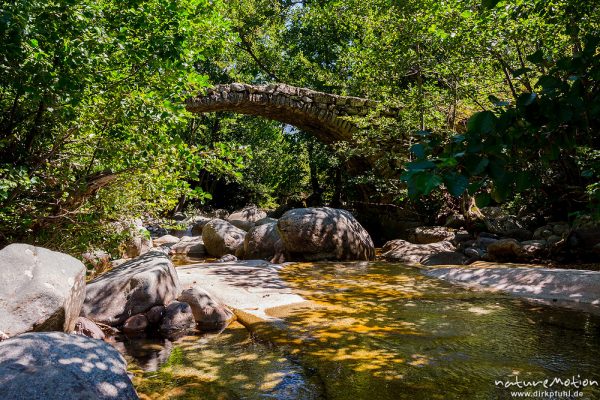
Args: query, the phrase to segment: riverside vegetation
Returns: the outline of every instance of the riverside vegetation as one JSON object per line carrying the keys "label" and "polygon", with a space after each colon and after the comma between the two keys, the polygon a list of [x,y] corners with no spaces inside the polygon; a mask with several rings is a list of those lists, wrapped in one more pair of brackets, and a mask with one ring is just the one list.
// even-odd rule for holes
{"label": "riverside vegetation", "polygon": [[0,397],[10,399],[51,398],[273,398],[282,399],[509,398],[511,389],[493,384],[498,380],[580,377],[595,384],[581,389],[582,395],[597,398],[600,254],[600,2],[575,0],[450,0],[446,1],[334,0],[52,0],[0,1]]}
{"label": "riverside vegetation", "polygon": [[[409,210],[422,224],[445,224],[448,216],[461,214],[473,231],[490,230],[476,207],[497,206],[520,219],[520,225],[533,231],[549,222],[567,222],[570,227],[597,226],[599,207],[598,5],[596,1],[425,1],[400,3],[385,1],[226,1],[187,0],[169,4],[159,1],[28,1],[1,3],[0,124],[0,243],[25,241],[76,254],[101,248],[118,257],[120,245],[132,231],[118,223],[140,217],[164,217],[188,207],[239,208],[250,202],[266,207],[330,204],[363,213],[362,220],[378,241],[400,238],[401,233],[374,220],[391,209]],[[323,144],[312,135],[274,121],[227,112],[193,115],[185,110],[184,99],[208,86],[232,82],[256,84],[284,83],[328,93],[368,98],[395,112],[394,118],[372,115],[349,117],[356,126],[368,125],[371,129],[357,129],[353,140]],[[407,215],[398,213],[385,218],[401,219]]]}

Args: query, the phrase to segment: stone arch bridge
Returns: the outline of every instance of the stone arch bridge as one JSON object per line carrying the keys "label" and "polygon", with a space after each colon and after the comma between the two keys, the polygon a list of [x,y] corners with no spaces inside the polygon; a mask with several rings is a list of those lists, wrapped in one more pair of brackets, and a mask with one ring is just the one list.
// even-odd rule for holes
{"label": "stone arch bridge", "polygon": [[[341,96],[283,84],[253,85],[238,83],[217,85],[207,90],[206,94],[201,94],[186,100],[186,110],[195,113],[202,113],[220,111],[230,111],[238,113],[260,116],[295,126],[300,129],[311,133],[323,143],[330,144],[340,141],[351,141],[353,133],[359,128],[347,117],[366,116],[372,111],[377,109],[377,103],[368,99],[346,96]],[[393,117],[397,114],[397,110],[380,110],[381,115]]]}

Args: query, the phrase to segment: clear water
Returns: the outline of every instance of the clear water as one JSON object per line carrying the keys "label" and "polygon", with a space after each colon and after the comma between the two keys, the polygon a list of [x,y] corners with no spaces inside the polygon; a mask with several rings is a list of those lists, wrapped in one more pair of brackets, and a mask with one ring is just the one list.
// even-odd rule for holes
{"label": "clear water", "polygon": [[[416,269],[396,263],[306,263],[287,266],[281,276],[310,302],[268,310],[269,314],[282,318],[285,323],[275,326],[241,318],[253,335],[236,323],[219,335],[187,338],[171,344],[171,355],[157,371],[142,371],[133,359],[132,368],[138,390],[144,398],[269,399],[511,399],[511,392],[547,391],[537,398],[569,398],[600,399],[600,386],[580,388],[556,384],[549,388],[500,388],[495,381],[526,382],[573,378],[600,381],[600,318],[585,313],[546,307],[502,295],[469,291],[421,275]],[[572,390],[570,396],[558,397],[556,391]]]}

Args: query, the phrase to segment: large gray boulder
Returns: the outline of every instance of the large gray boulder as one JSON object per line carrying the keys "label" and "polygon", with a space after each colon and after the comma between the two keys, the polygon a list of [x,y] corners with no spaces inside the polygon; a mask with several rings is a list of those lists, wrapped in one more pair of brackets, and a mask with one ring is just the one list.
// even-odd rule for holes
{"label": "large gray boulder", "polygon": [[246,234],[243,244],[243,250],[239,253],[246,259],[260,259],[271,260],[277,253],[282,251],[283,246],[281,238],[277,229],[277,223],[273,222],[255,226]]}
{"label": "large gray boulder", "polygon": [[206,255],[206,250],[203,242],[201,237],[196,236],[192,237],[188,236],[183,236],[180,241],[174,244],[170,248],[170,254],[175,255],[182,255],[189,256],[202,257]]}
{"label": "large gray boulder", "polygon": [[242,245],[246,232],[234,226],[229,222],[219,219],[214,219],[205,225],[202,232],[202,239],[207,252],[214,257],[221,257],[226,254],[235,254],[237,249]]}
{"label": "large gray boulder", "polygon": [[80,261],[68,255],[43,248],[25,244],[11,244],[0,251],[0,331],[10,337],[29,331],[60,331],[71,332],[79,315],[85,295],[85,267]]}
{"label": "large gray boulder", "polygon": [[427,258],[430,265],[434,261],[430,258],[436,254],[448,252],[454,252],[455,248],[450,242],[445,241],[427,244],[415,244],[402,240],[398,239],[396,240],[388,241],[382,249],[382,257],[388,260],[402,262],[400,263],[415,264],[420,263]]}
{"label": "large gray boulder", "polygon": [[125,361],[118,351],[103,341],[79,335],[70,335],[58,332],[51,333],[26,333],[0,343],[0,398],[4,400],[77,400],[86,399],[103,400],[107,399],[118,400],[139,399],[127,373]]}
{"label": "large gray boulder", "polygon": [[245,231],[249,231],[253,227],[255,226],[258,221],[267,217],[267,214],[253,205],[250,205],[229,215],[227,221],[233,225]]}
{"label": "large gray boulder", "polygon": [[322,208],[307,208],[293,209],[284,213],[277,223],[277,229],[281,237],[286,254],[291,260],[302,259],[311,261],[324,260],[374,260],[375,252],[373,242],[369,234],[348,211],[324,207]]}
{"label": "large gray boulder", "polygon": [[123,264],[100,276],[88,283],[82,316],[114,327],[123,324],[130,316],[145,312],[155,305],[165,305],[177,298],[181,291],[178,276],[172,263],[164,252],[152,251]]}

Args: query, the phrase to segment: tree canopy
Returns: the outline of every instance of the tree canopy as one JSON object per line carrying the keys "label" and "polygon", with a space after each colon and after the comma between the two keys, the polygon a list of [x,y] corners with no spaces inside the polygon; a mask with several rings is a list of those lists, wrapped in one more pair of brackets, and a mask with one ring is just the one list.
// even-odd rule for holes
{"label": "tree canopy", "polygon": [[[561,218],[600,213],[600,102],[599,9],[597,1],[556,0],[510,1],[484,0],[407,1],[375,0],[181,0],[173,2],[154,0],[18,0],[0,4],[0,243],[21,240],[44,242],[71,252],[90,246],[112,246],[120,240],[109,222],[142,215],[166,215],[182,205],[234,208],[249,202],[272,208],[289,203],[346,205],[359,201],[416,207],[452,196],[459,198],[475,196],[479,205],[512,203],[522,207],[548,209]],[[212,84],[235,82],[262,84],[278,82],[336,94],[370,98],[399,112],[391,119],[377,113],[352,119],[360,127],[353,141],[326,146],[305,133],[273,121],[226,112],[194,116],[184,110],[184,99]],[[349,171],[347,161],[362,158],[372,160],[373,170]]]}

